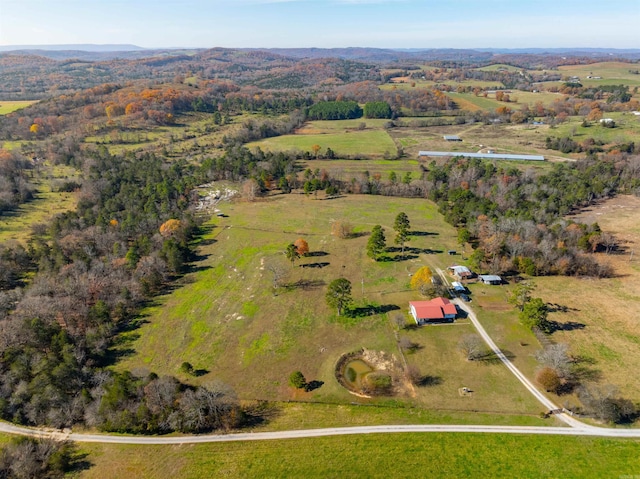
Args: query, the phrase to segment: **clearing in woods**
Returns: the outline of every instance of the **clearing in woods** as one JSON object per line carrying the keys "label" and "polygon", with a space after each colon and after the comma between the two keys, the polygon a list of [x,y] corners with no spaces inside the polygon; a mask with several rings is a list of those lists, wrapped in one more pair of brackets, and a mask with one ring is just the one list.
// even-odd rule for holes
{"label": "clearing in woods", "polygon": [[388,120],[364,119],[353,120],[319,121],[308,122],[293,135],[285,135],[252,142],[246,145],[249,149],[259,147],[264,150],[275,151],[305,151],[314,154],[313,145],[320,146],[319,154],[324,155],[329,147],[339,157],[391,158],[396,156],[397,148],[395,144],[383,127]]}
{"label": "clearing in woods", "polygon": [[[424,264],[447,266],[452,259],[445,252],[456,247],[456,231],[439,216],[436,205],[425,200],[355,195],[328,200],[293,193],[254,203],[236,202],[220,206],[225,214],[203,240],[199,252],[204,259],[193,266],[198,270],[185,277],[184,284],[143,312],[140,328],[123,336],[121,350],[129,355],[117,365],[123,369],[181,375],[190,382],[205,382],[218,378],[231,385],[241,398],[279,400],[295,399],[343,402],[381,403],[389,399],[360,399],[351,395],[334,380],[334,365],[341,354],[363,348],[399,355],[392,318],[399,314],[408,321],[407,302],[421,297],[407,286],[412,273]],[[540,406],[502,365],[489,362],[470,363],[459,356],[456,346],[459,336],[470,330],[467,324],[426,327],[409,335],[421,348],[409,359],[425,375],[434,377],[428,386],[397,400],[430,408],[517,414],[538,414]],[[374,262],[366,256],[367,235],[376,223],[384,226],[389,246],[393,246],[393,220],[401,210],[407,214],[416,233],[407,245],[406,260]],[[326,284],[341,276],[351,280],[356,305],[369,313],[361,318],[338,318],[325,302]],[[311,393],[291,390],[287,377],[294,370],[301,370],[308,380],[324,381],[324,386]],[[300,237],[307,239],[312,254],[291,265],[283,256],[286,245]],[[331,223],[337,219],[353,224],[358,237],[341,239],[331,235]],[[274,294],[269,266],[278,263],[288,275]],[[186,377],[178,370],[183,360],[202,370],[202,377]],[[471,400],[459,397],[458,388],[472,385],[478,392]]]}
{"label": "clearing in woods", "polygon": [[38,100],[26,100],[12,101],[0,100],[0,115],[5,115],[21,109],[31,105],[38,102]]}

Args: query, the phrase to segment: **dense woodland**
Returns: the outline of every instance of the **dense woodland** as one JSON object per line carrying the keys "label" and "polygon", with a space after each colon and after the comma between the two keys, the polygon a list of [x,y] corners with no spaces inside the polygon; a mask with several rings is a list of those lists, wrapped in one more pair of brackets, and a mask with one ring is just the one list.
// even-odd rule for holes
{"label": "dense woodland", "polygon": [[[0,214],[33,198],[32,173],[41,160],[77,168],[79,180],[60,187],[79,191],[78,208],[34,229],[28,245],[8,244],[0,246],[0,416],[18,423],[62,427],[80,423],[110,431],[145,433],[194,432],[239,427],[248,419],[230,388],[218,382],[195,388],[174,378],[116,373],[109,368],[118,358],[118,334],[134,326],[139,309],[187,271],[193,258],[193,240],[203,231],[194,211],[197,185],[213,180],[241,182],[246,196],[292,192],[396,195],[427,198],[436,201],[447,221],[459,228],[460,241],[474,244],[474,265],[483,272],[611,276],[611,269],[594,261],[592,252],[616,249],[615,238],[600,231],[598,225],[585,226],[565,218],[575,210],[619,193],[640,194],[640,160],[633,144],[605,151],[587,140],[549,139],[549,148],[589,154],[573,164],[557,164],[547,174],[495,166],[491,163],[457,158],[423,167],[420,179],[360,175],[338,180],[323,170],[300,169],[297,159],[311,159],[309,153],[269,153],[242,146],[252,140],[290,133],[310,119],[385,118],[402,121],[402,115],[434,117],[447,112],[461,123],[497,120],[519,124],[541,116],[560,123],[572,114],[597,122],[604,112],[639,109],[626,88],[564,85],[571,96],[547,106],[540,104],[512,109],[507,93],[500,97],[505,105],[492,112],[460,112],[442,84],[432,88],[383,90],[378,85],[385,80],[381,66],[345,59],[301,59],[265,52],[214,49],[189,56],[100,61],[60,61],[30,56],[0,55],[0,97],[5,98],[46,98],[32,106],[0,118],[0,140],[37,140],[22,153],[0,150]],[[246,113],[259,113],[220,140],[223,153],[193,161],[188,155],[170,159],[161,151],[134,151],[114,156],[103,146],[89,146],[81,140],[87,136],[111,132],[116,135],[178,123],[182,115],[193,112],[210,114],[212,131]],[[536,57],[512,61],[518,67],[540,66],[540,75],[469,70],[452,61],[441,62],[432,70],[399,71],[412,77],[440,81],[471,78],[495,82],[498,88],[530,88],[534,82],[555,79],[557,73],[541,70],[564,63],[560,58]],[[329,149],[315,155],[331,159],[334,153]]]}

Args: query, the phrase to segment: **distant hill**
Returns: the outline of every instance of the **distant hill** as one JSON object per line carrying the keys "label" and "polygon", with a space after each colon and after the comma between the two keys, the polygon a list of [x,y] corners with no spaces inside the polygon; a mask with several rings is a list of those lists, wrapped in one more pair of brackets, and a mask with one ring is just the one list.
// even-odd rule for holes
{"label": "distant hill", "polygon": [[31,51],[35,50],[40,51],[73,51],[96,52],[112,52],[135,51],[142,51],[147,49],[139,46],[128,44],[62,44],[58,45],[10,45],[0,46],[0,52],[15,51]]}

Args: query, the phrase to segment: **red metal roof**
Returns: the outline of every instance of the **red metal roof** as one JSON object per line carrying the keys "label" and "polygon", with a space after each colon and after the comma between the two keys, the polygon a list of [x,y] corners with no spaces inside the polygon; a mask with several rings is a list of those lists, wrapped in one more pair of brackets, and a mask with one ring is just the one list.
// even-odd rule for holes
{"label": "red metal roof", "polygon": [[455,305],[445,298],[440,297],[429,301],[414,301],[409,303],[415,310],[418,319],[443,319],[447,316],[452,315],[456,315],[457,313]]}

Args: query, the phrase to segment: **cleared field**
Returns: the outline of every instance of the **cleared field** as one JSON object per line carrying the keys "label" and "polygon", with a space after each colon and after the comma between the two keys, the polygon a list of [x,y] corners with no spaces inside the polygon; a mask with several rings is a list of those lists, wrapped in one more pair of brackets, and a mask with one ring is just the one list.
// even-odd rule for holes
{"label": "cleared field", "polygon": [[351,156],[377,158],[382,158],[386,156],[396,156],[396,146],[385,130],[381,129],[368,130],[347,130],[340,132],[329,132],[288,135],[266,139],[245,145],[249,148],[259,147],[264,150],[275,151],[286,151],[297,150],[313,152],[313,145],[319,145],[323,154],[329,147],[339,156]]}
{"label": "cleared field", "polygon": [[31,226],[40,223],[45,223],[55,215],[75,208],[77,199],[75,193],[55,192],[51,190],[51,181],[67,177],[75,178],[75,171],[71,168],[58,166],[54,168],[49,168],[50,173],[41,172],[41,177],[32,182],[36,187],[35,198],[28,202],[20,205],[16,210],[0,215],[0,241],[13,241],[26,242],[31,233]]}
{"label": "cleared field", "polygon": [[502,88],[503,86],[502,82],[498,81],[492,81],[474,80],[472,79],[459,81],[455,80],[432,81],[426,80],[416,80],[408,78],[404,80],[400,79],[379,86],[379,88],[383,90],[405,90],[419,88],[432,88],[436,85],[446,85],[454,87],[463,86],[467,86],[483,88]]}
{"label": "cleared field", "polygon": [[575,141],[580,142],[587,138],[594,138],[594,140],[601,141],[607,144],[619,143],[636,142],[640,141],[640,117],[628,113],[618,112],[607,112],[604,118],[612,118],[616,123],[616,128],[607,128],[597,123],[593,123],[586,127],[582,126],[583,117],[570,117],[567,121],[548,131],[548,136],[563,137],[570,137]]}
{"label": "cleared field", "polygon": [[520,71],[523,69],[506,64],[494,64],[492,65],[491,65],[479,68],[476,70],[485,71],[498,71],[505,70],[503,71],[515,72]]}
{"label": "cleared field", "polygon": [[0,100],[0,115],[5,115],[12,112],[22,109],[33,104],[39,100],[30,100],[10,101]]}
{"label": "cleared field", "polygon": [[404,158],[397,160],[319,160],[300,161],[299,165],[303,168],[326,170],[332,178],[348,181],[352,178],[358,178],[367,170],[371,175],[380,174],[382,179],[387,181],[392,171],[396,173],[398,182],[402,181],[406,173],[411,173],[413,179],[419,179],[422,174],[419,167],[419,161],[414,159],[408,159]]}
{"label": "cleared field", "polygon": [[546,106],[550,106],[555,100],[561,100],[566,97],[560,94],[548,92],[539,92],[535,93],[516,90],[512,90],[509,94],[511,101],[507,103],[495,100],[495,93],[491,93],[486,97],[481,95],[477,96],[472,93],[458,93],[450,92],[446,94],[457,103],[461,109],[472,111],[479,109],[488,110],[492,110],[504,106],[516,111],[520,109],[524,103],[532,106],[539,101]]}
{"label": "cleared field", "polygon": [[[580,81],[585,85],[623,84],[632,86],[636,85],[640,85],[640,75],[631,73],[630,70],[639,70],[638,63],[610,62],[601,62],[585,65],[580,65],[560,66],[558,69],[562,75],[580,77]],[[602,79],[587,79],[586,76],[600,76]]]}
{"label": "cleared field", "polygon": [[177,477],[186,478],[219,477],[357,477],[385,478],[390,477],[413,477],[448,478],[454,477],[533,478],[634,477],[640,473],[640,441],[611,439],[479,434],[379,434],[294,440],[173,446],[130,446],[99,444],[82,445],[81,451],[88,453],[92,468],[81,473],[82,478],[124,477],[155,478]]}
{"label": "cleared field", "polygon": [[[390,131],[390,135],[398,142],[404,145],[405,156],[417,158],[419,150],[476,152],[483,148],[491,148],[500,153],[529,154],[541,154],[550,159],[561,159],[569,156],[553,150],[545,149],[545,136],[551,136],[548,126],[536,127],[525,125],[486,125],[479,123],[472,124],[418,128],[397,128]],[[539,162],[528,162],[522,167],[541,168],[548,168],[548,164]],[[444,140],[443,135],[459,135],[462,142],[451,142]]]}
{"label": "cleared field", "polygon": [[[183,285],[143,312],[143,323],[139,329],[123,337],[122,349],[131,353],[117,366],[124,369],[179,374],[180,363],[187,361],[208,372],[199,378],[183,378],[195,382],[206,382],[218,378],[232,385],[242,398],[280,400],[290,399],[341,402],[384,403],[387,399],[362,399],[352,396],[338,384],[334,377],[334,365],[341,354],[363,348],[399,354],[393,326],[385,313],[355,319],[337,318],[324,302],[325,284],[341,276],[351,279],[356,306],[379,305],[393,314],[404,313],[408,301],[419,297],[407,287],[410,275],[425,263],[447,265],[451,259],[443,252],[456,247],[456,231],[444,223],[433,204],[428,201],[364,196],[352,196],[331,200],[318,200],[300,195],[284,195],[256,203],[234,203],[221,207],[228,218],[222,218],[203,242],[200,253],[207,258],[196,265],[201,270],[187,276]],[[430,329],[419,333],[425,354],[437,346],[439,364],[430,362],[436,357],[427,355],[420,362],[424,374],[437,374],[440,379],[435,392],[410,394],[399,401],[448,409],[536,414],[540,408],[500,366],[471,364],[451,360],[448,368],[444,348],[451,348],[467,326],[454,326],[449,330]],[[408,214],[414,231],[430,233],[411,237],[406,260],[375,263],[365,255],[366,236],[343,240],[329,235],[332,220],[346,220],[353,224],[357,232],[367,232],[376,224],[383,224],[391,245],[393,220],[400,210]],[[285,262],[282,253],[286,245],[299,237],[307,238],[312,254],[293,267]],[[324,386],[311,393],[293,391],[287,384],[288,374],[300,369],[309,380],[324,381]],[[290,275],[285,281],[292,286],[273,292],[268,267],[274,261],[283,262]],[[475,401],[459,401],[458,390],[470,378],[490,386]],[[300,281],[307,281],[307,287],[293,287]]]}

